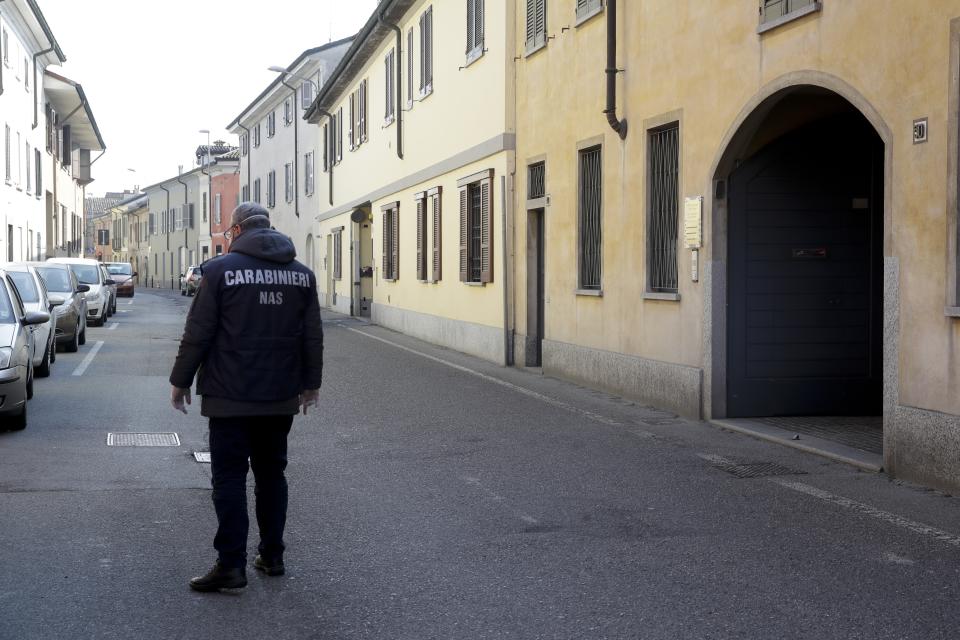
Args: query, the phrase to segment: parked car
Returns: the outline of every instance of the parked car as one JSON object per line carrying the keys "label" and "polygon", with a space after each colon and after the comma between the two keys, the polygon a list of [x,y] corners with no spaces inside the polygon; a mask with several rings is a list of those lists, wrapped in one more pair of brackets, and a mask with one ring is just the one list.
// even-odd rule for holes
{"label": "parked car", "polygon": [[136,281],[138,274],[129,263],[121,262],[108,262],[104,264],[112,280],[117,283],[117,296],[134,297],[134,292]]}
{"label": "parked car", "polygon": [[86,285],[82,285],[68,265],[45,262],[43,263],[33,263],[47,288],[49,301],[52,306],[56,321],[55,333],[57,344],[62,346],[66,352],[77,352],[79,345],[86,344],[87,307],[84,295],[90,288]]}
{"label": "parked car", "polygon": [[191,296],[195,294],[198,287],[199,287],[202,277],[202,265],[195,265],[189,267],[185,273],[181,277],[181,295],[187,295]]}
{"label": "parked car", "polygon": [[86,310],[88,323],[94,326],[102,326],[107,318],[111,301],[111,294],[105,283],[103,272],[100,268],[100,263],[93,259],[75,258],[49,258],[46,262],[51,263],[66,264],[75,274],[80,284],[88,286],[89,290],[84,295],[87,306]]}
{"label": "parked car", "polygon": [[56,319],[52,314],[53,307],[49,301],[47,290],[35,267],[22,263],[14,263],[4,267],[10,279],[14,284],[26,311],[38,311],[50,314],[47,322],[30,326],[34,337],[33,364],[35,375],[39,377],[46,377],[50,375],[51,366],[56,358],[56,334],[55,329]]}
{"label": "parked car", "polygon": [[0,393],[3,397],[3,401],[0,405],[0,419],[6,427],[15,430],[25,429],[27,422],[27,400],[33,396],[33,375],[34,371],[32,357],[34,346],[34,336],[29,327],[47,322],[50,317],[48,313],[41,311],[26,311],[15,286],[6,271],[0,270]]}
{"label": "parked car", "polygon": [[105,266],[101,263],[99,267],[102,273],[104,280],[104,286],[108,289],[110,296],[110,301],[107,308],[107,316],[109,317],[115,314],[116,312],[117,286],[115,281],[110,276],[108,271]]}

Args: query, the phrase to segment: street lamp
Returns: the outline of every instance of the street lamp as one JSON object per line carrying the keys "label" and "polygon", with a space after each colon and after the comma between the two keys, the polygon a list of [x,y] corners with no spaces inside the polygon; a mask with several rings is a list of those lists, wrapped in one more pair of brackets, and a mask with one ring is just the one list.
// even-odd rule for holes
{"label": "street lamp", "polygon": [[311,78],[294,73],[281,66],[275,65],[268,67],[268,70],[274,72],[283,74],[310,83],[313,87],[317,94],[319,94],[319,85]]}

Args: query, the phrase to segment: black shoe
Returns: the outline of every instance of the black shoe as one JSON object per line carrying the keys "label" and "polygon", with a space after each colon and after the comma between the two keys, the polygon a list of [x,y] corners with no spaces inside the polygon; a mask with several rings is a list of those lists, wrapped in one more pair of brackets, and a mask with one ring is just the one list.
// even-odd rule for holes
{"label": "black shoe", "polygon": [[280,576],[285,574],[285,567],[282,559],[268,561],[258,554],[255,558],[253,563],[255,568],[269,576]]}
{"label": "black shoe", "polygon": [[224,568],[218,561],[211,570],[205,575],[201,577],[196,577],[190,580],[190,587],[197,591],[206,592],[217,591],[220,589],[237,589],[247,586],[247,581],[244,567],[234,568]]}

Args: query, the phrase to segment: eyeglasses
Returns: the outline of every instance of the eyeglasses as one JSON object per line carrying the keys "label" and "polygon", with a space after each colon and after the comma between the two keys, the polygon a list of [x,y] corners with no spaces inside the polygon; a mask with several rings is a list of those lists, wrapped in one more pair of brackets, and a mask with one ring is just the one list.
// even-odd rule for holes
{"label": "eyeglasses", "polygon": [[223,233],[224,238],[228,240],[232,240],[235,236],[236,235],[233,230],[234,228],[240,226],[238,225],[233,225]]}

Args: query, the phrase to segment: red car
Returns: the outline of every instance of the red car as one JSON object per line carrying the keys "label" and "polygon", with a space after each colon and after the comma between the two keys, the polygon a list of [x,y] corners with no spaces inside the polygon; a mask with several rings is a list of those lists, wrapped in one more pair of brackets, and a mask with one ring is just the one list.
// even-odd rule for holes
{"label": "red car", "polygon": [[117,286],[117,296],[134,297],[135,284],[138,273],[134,271],[132,267],[129,263],[121,262],[108,262],[103,263],[106,268],[111,279]]}

